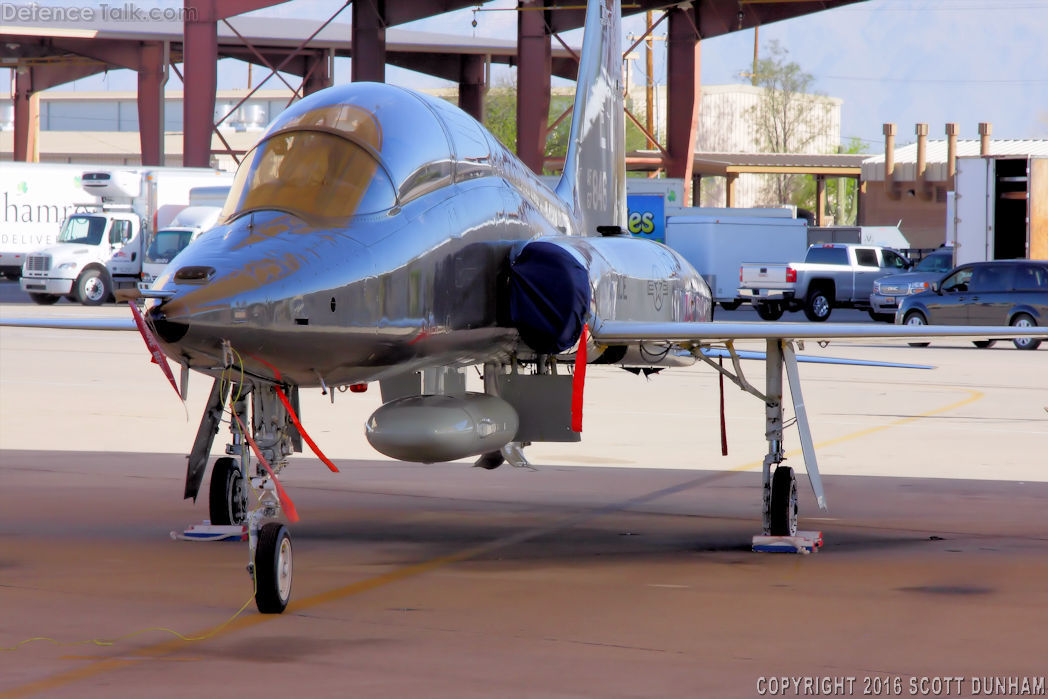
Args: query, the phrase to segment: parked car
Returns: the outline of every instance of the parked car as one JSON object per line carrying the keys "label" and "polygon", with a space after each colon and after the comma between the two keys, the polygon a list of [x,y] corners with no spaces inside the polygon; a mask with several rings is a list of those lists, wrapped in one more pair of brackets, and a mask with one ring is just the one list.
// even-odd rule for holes
{"label": "parked car", "polygon": [[872,294],[870,296],[870,315],[875,321],[893,322],[902,297],[929,290],[933,283],[942,279],[943,275],[953,268],[954,251],[952,247],[943,247],[923,258],[910,272],[885,276],[874,281]]}
{"label": "parked car", "polygon": [[[962,265],[953,270],[939,282],[933,283],[931,291],[905,296],[896,315],[896,323],[910,325],[940,324],[949,325],[987,325],[1025,327],[1048,325],[1048,260],[997,260]],[[1041,339],[1017,338],[1012,341],[1018,349],[1035,350],[1041,343]],[[988,347],[994,344],[994,338],[974,342],[977,347]],[[929,343],[910,343],[924,345]]]}

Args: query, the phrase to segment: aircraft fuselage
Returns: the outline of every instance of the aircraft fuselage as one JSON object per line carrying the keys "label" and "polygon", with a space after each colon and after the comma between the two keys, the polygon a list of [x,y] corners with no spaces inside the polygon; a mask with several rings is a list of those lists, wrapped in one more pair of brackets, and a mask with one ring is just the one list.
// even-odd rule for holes
{"label": "aircraft fuselage", "polygon": [[[149,318],[167,355],[213,376],[223,372],[223,343],[236,351],[235,362],[255,376],[306,385],[359,383],[430,366],[474,364],[508,357],[520,339],[508,320],[500,291],[510,259],[528,240],[559,240],[590,271],[594,307],[603,306],[603,317],[648,318],[683,319],[709,319],[709,290],[691,267],[668,249],[645,240],[586,237],[562,200],[475,121],[446,102],[384,84],[358,83],[317,93],[286,110],[242,164],[224,213],[225,221],[178,254],[152,288],[175,293],[161,302],[151,301]],[[608,263],[606,251],[630,246],[626,252],[611,252],[622,260]],[[652,289],[650,278],[660,279],[660,288]]]}

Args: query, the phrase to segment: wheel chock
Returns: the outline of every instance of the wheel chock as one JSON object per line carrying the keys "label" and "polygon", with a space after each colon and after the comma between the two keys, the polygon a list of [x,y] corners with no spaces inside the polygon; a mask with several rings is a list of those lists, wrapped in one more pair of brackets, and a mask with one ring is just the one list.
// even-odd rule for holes
{"label": "wheel chock", "polygon": [[822,532],[810,531],[798,531],[795,536],[779,536],[757,535],[752,538],[752,551],[756,552],[779,553],[795,553],[808,554],[816,552],[823,544]]}
{"label": "wheel chock", "polygon": [[213,525],[206,520],[201,524],[190,525],[183,533],[170,532],[171,539],[189,541],[246,541],[248,537],[247,525]]}

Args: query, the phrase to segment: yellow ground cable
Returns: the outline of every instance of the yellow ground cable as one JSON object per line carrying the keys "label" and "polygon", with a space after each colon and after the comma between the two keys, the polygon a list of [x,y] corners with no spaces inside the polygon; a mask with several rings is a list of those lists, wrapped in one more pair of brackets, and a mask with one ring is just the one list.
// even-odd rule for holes
{"label": "yellow ground cable", "polygon": [[[0,651],[14,651],[33,642],[48,642],[55,646],[62,647],[81,645],[93,645],[103,647],[113,646],[118,642],[132,638],[152,631],[165,632],[184,642],[197,642],[206,640],[218,633],[242,614],[253,601],[257,592],[257,584],[256,577],[252,574],[253,590],[251,596],[233,615],[223,622],[202,634],[194,636],[188,636],[167,627],[151,627],[134,631],[127,634],[110,639],[92,639],[64,642],[48,637],[35,637],[24,640],[11,647],[0,647]],[[234,350],[241,367],[241,380],[243,377],[242,361],[238,353]],[[223,370],[221,381],[225,381],[227,370]],[[261,503],[260,493],[255,499]],[[243,381],[237,384],[239,392]],[[242,440],[244,436],[238,426]],[[233,401],[239,400],[239,395]]]}
{"label": "yellow ground cable", "polygon": [[150,632],[154,631],[167,633],[184,642],[197,642],[205,640],[217,634],[241,615],[254,600],[258,588],[253,575],[253,592],[246,602],[231,616],[223,622],[201,634],[194,636],[188,636],[167,627],[151,627],[134,631],[127,634],[110,639],[94,639],[64,642],[48,637],[36,637],[24,640],[11,647],[0,647],[0,651],[14,651],[33,642],[49,642],[55,646],[62,647],[80,645],[92,645],[104,647],[112,646],[119,642]]}

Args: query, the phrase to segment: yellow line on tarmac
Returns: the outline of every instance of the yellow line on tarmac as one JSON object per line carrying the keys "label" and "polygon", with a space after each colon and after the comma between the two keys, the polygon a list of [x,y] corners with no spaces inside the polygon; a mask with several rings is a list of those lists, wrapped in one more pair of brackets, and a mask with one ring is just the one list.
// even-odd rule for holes
{"label": "yellow line on tarmac", "polygon": [[[815,447],[820,448],[859,438],[871,434],[919,420],[923,418],[950,411],[981,400],[985,394],[977,390],[957,388],[947,388],[951,390],[969,393],[968,397],[958,402],[917,415],[898,419],[886,424],[870,428],[818,443]],[[791,455],[800,452],[795,450]]]}
{"label": "yellow line on tarmac", "polygon": [[[731,473],[745,471],[763,465],[760,460],[701,477],[635,498],[583,512],[551,525],[528,530],[454,553],[397,569],[393,571],[314,595],[291,603],[285,613],[290,614],[358,594],[402,580],[417,576],[549,533],[568,528],[602,515],[702,484]],[[89,665],[0,692],[0,699],[12,699],[50,690],[108,672],[118,670],[148,659],[155,659],[184,647],[187,641],[176,638],[131,651],[118,658],[102,659]],[[934,415],[950,411],[980,400],[985,395],[973,389],[949,389],[970,393],[966,399],[930,411],[828,440],[815,445],[819,448],[855,439]],[[237,618],[223,626],[215,627],[188,636],[207,640],[280,619],[281,615],[259,615]],[[796,455],[800,450],[793,450],[788,455]]]}

